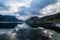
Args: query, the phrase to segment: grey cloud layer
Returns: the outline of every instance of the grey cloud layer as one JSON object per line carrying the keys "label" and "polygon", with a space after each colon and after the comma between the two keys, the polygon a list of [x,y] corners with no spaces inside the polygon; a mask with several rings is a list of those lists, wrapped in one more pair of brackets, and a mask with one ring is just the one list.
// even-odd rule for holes
{"label": "grey cloud layer", "polygon": [[[27,18],[29,18],[29,16],[31,16],[31,15],[40,15],[41,16],[42,13],[40,13],[38,12],[40,10],[51,4],[55,4],[57,2],[57,0],[32,0],[32,2],[31,1],[28,7],[25,6],[25,5],[24,6],[20,6],[20,7],[18,5],[20,5],[20,3],[19,2],[24,2],[24,0],[16,0],[16,1],[14,0],[16,3],[13,3],[13,1],[12,0],[0,0],[0,10],[4,11],[3,10],[9,10],[8,14],[10,14],[9,12],[12,12],[13,11],[13,13],[11,14],[12,15],[12,14],[19,14],[20,15],[19,18],[22,17],[22,19],[24,19],[24,17],[26,17],[27,16]],[[10,10],[10,7],[7,6],[5,3],[8,2],[7,5],[9,2],[12,2],[10,5],[12,8]],[[15,10],[18,7],[18,9],[16,13]],[[15,5],[16,7],[14,7]],[[27,1],[28,2],[29,0]],[[26,4],[26,3],[23,3]],[[25,0],[26,1],[26,0]],[[9,2],[8,2],[9,1]],[[18,4],[18,5],[17,5]],[[23,5],[23,4],[22,4]],[[17,5],[17,6],[16,6]],[[13,8],[13,9],[12,9]]]}
{"label": "grey cloud layer", "polygon": [[9,10],[10,7],[9,7],[2,3],[0,3],[0,10]]}
{"label": "grey cloud layer", "polygon": [[[31,5],[30,3],[30,7],[26,7],[28,8],[24,7],[22,8],[20,12],[23,13],[22,15],[24,15],[25,12],[26,15],[26,12],[30,12],[32,14],[37,14],[38,12],[38,10],[40,10],[50,4],[53,4],[57,2],[57,0],[32,0]],[[24,11],[24,13],[22,12]]]}

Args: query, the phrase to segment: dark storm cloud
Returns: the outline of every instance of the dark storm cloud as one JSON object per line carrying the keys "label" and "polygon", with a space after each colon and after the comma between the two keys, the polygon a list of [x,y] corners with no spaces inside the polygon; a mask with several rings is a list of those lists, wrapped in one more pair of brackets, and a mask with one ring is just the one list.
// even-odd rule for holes
{"label": "dark storm cloud", "polygon": [[57,2],[57,0],[32,0],[31,4],[29,8],[29,12],[34,13],[32,14],[39,13],[37,11],[45,7],[50,4],[53,4]]}
{"label": "dark storm cloud", "polygon": [[21,9],[22,10],[17,12],[21,14],[19,15],[25,15],[26,13],[27,12],[28,12],[34,15],[36,14],[36,15],[40,14],[38,12],[38,10],[40,10],[49,5],[49,4],[53,4],[57,2],[57,0],[32,0],[32,1],[29,7],[25,7],[24,5],[24,7],[20,7]]}
{"label": "dark storm cloud", "polygon": [[23,16],[23,15],[27,15],[26,12],[27,12],[27,8],[25,6],[21,6],[23,7],[20,7],[20,11],[16,12],[18,13]]}
{"label": "dark storm cloud", "polygon": [[50,4],[56,3],[58,1],[56,0],[32,0],[32,2],[30,6],[34,8],[42,8]]}
{"label": "dark storm cloud", "polygon": [[4,4],[5,3],[0,3],[0,10],[9,10],[9,7]]}

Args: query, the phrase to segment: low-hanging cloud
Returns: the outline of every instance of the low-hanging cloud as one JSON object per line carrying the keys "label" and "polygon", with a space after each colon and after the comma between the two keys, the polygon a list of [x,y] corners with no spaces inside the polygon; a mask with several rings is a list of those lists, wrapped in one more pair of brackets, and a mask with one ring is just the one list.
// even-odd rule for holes
{"label": "low-hanging cloud", "polygon": [[2,3],[0,3],[0,10],[9,10],[9,7]]}
{"label": "low-hanging cloud", "polygon": [[[9,10],[4,10],[5,11],[1,10],[1,11],[0,15],[1,14],[5,12],[6,15],[9,15],[11,12],[11,15],[16,13],[15,12],[19,11],[19,9],[18,11],[19,7],[24,6],[28,7],[30,3],[32,0],[26,0],[22,2],[21,2],[17,0],[5,0],[5,3],[4,0],[0,0],[4,5],[6,5],[4,6],[5,8],[3,9],[7,9],[6,8],[5,6],[7,6],[8,9],[9,7]],[[0,7],[2,5],[1,3]],[[2,13],[2,11],[3,11],[3,12]]]}
{"label": "low-hanging cloud", "polygon": [[[45,14],[40,10],[45,10],[46,8],[47,6],[51,5],[56,4],[57,0],[7,0],[3,1],[5,0],[0,0],[0,2],[2,2],[5,6],[4,7],[6,7],[4,11],[2,10],[0,10],[0,14],[9,15],[13,15],[17,17],[19,19],[25,20],[29,18],[30,17],[34,16],[38,16],[41,17],[43,13],[43,15],[47,15]],[[48,12],[47,14],[49,14]],[[3,9],[4,9],[5,8],[3,8]],[[9,10],[6,10],[7,9]],[[45,11],[45,12],[46,12],[47,11]]]}
{"label": "low-hanging cloud", "polygon": [[45,15],[42,16],[52,15],[57,13],[60,12],[60,2],[58,1],[54,4],[52,4],[47,6],[41,10],[39,12]]}
{"label": "low-hanging cloud", "polygon": [[33,14],[37,14],[38,12],[36,11],[40,10],[45,7],[49,5],[49,4],[53,4],[56,3],[57,0],[32,0],[32,1],[29,8],[28,9],[30,10],[27,10]]}
{"label": "low-hanging cloud", "polygon": [[[30,17],[29,16],[31,17],[32,16],[37,16],[41,17],[42,14],[38,12],[38,11],[51,4],[55,4],[57,0],[45,0],[47,1],[43,0],[32,0],[32,2],[31,2],[29,7],[27,7],[23,6],[18,9],[20,9],[17,13],[21,15],[23,18],[22,17],[23,21],[25,17],[25,19]],[[19,18],[19,17],[18,16],[18,18]]]}

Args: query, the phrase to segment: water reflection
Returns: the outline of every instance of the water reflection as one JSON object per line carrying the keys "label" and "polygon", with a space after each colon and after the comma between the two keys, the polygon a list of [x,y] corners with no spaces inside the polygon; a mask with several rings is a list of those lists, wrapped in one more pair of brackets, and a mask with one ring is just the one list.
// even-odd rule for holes
{"label": "water reflection", "polygon": [[[0,29],[0,34],[3,33],[9,32],[9,31],[13,30],[18,31],[20,29],[32,29],[32,27],[24,22],[21,24],[17,24],[13,25],[13,24],[9,26],[13,27],[15,28],[6,29],[4,28],[5,29]],[[60,23],[55,23],[54,26],[59,27],[60,27]],[[38,27],[38,29],[43,29],[43,27]],[[5,26],[8,27],[8,26],[9,25]],[[36,29],[36,28],[35,27],[35,29]]]}
{"label": "water reflection", "polygon": [[[25,23],[25,22],[21,24],[17,24],[17,26],[15,26],[15,28],[12,29],[0,29],[0,37],[2,37],[3,40],[3,37],[6,38],[6,40],[47,40],[50,39],[50,40],[55,40],[55,39],[58,40],[59,39],[58,37],[60,37],[60,34],[52,30],[46,29],[41,27],[38,27],[38,28],[33,28]],[[60,26],[60,24],[55,24]],[[1,36],[2,34],[3,36]],[[47,38],[49,38],[47,39]],[[56,36],[57,35],[57,36]],[[7,37],[7,38],[6,37]]]}
{"label": "water reflection", "polygon": [[24,22],[25,23],[20,24],[16,24],[18,25],[15,27],[16,32],[17,31],[20,29],[30,29],[31,27]]}
{"label": "water reflection", "polygon": [[60,23],[56,23],[56,25],[54,26],[60,27]]}

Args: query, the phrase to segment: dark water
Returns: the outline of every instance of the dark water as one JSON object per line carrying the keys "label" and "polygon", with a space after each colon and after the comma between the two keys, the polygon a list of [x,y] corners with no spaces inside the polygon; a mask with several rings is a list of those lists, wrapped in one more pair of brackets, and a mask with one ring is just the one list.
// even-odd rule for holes
{"label": "dark water", "polygon": [[[54,39],[59,40],[60,40],[59,36],[60,38],[60,34],[52,30],[46,29],[41,27],[35,28],[31,28],[31,26],[27,25],[25,22],[21,24],[17,24],[14,28],[10,29],[12,28],[8,29],[0,29],[0,40],[18,40],[18,39],[21,40],[56,40]],[[59,27],[60,25],[60,24],[58,24],[54,25]],[[13,26],[14,26],[14,25],[13,24]],[[3,38],[4,38],[5,39],[3,39]]]}

